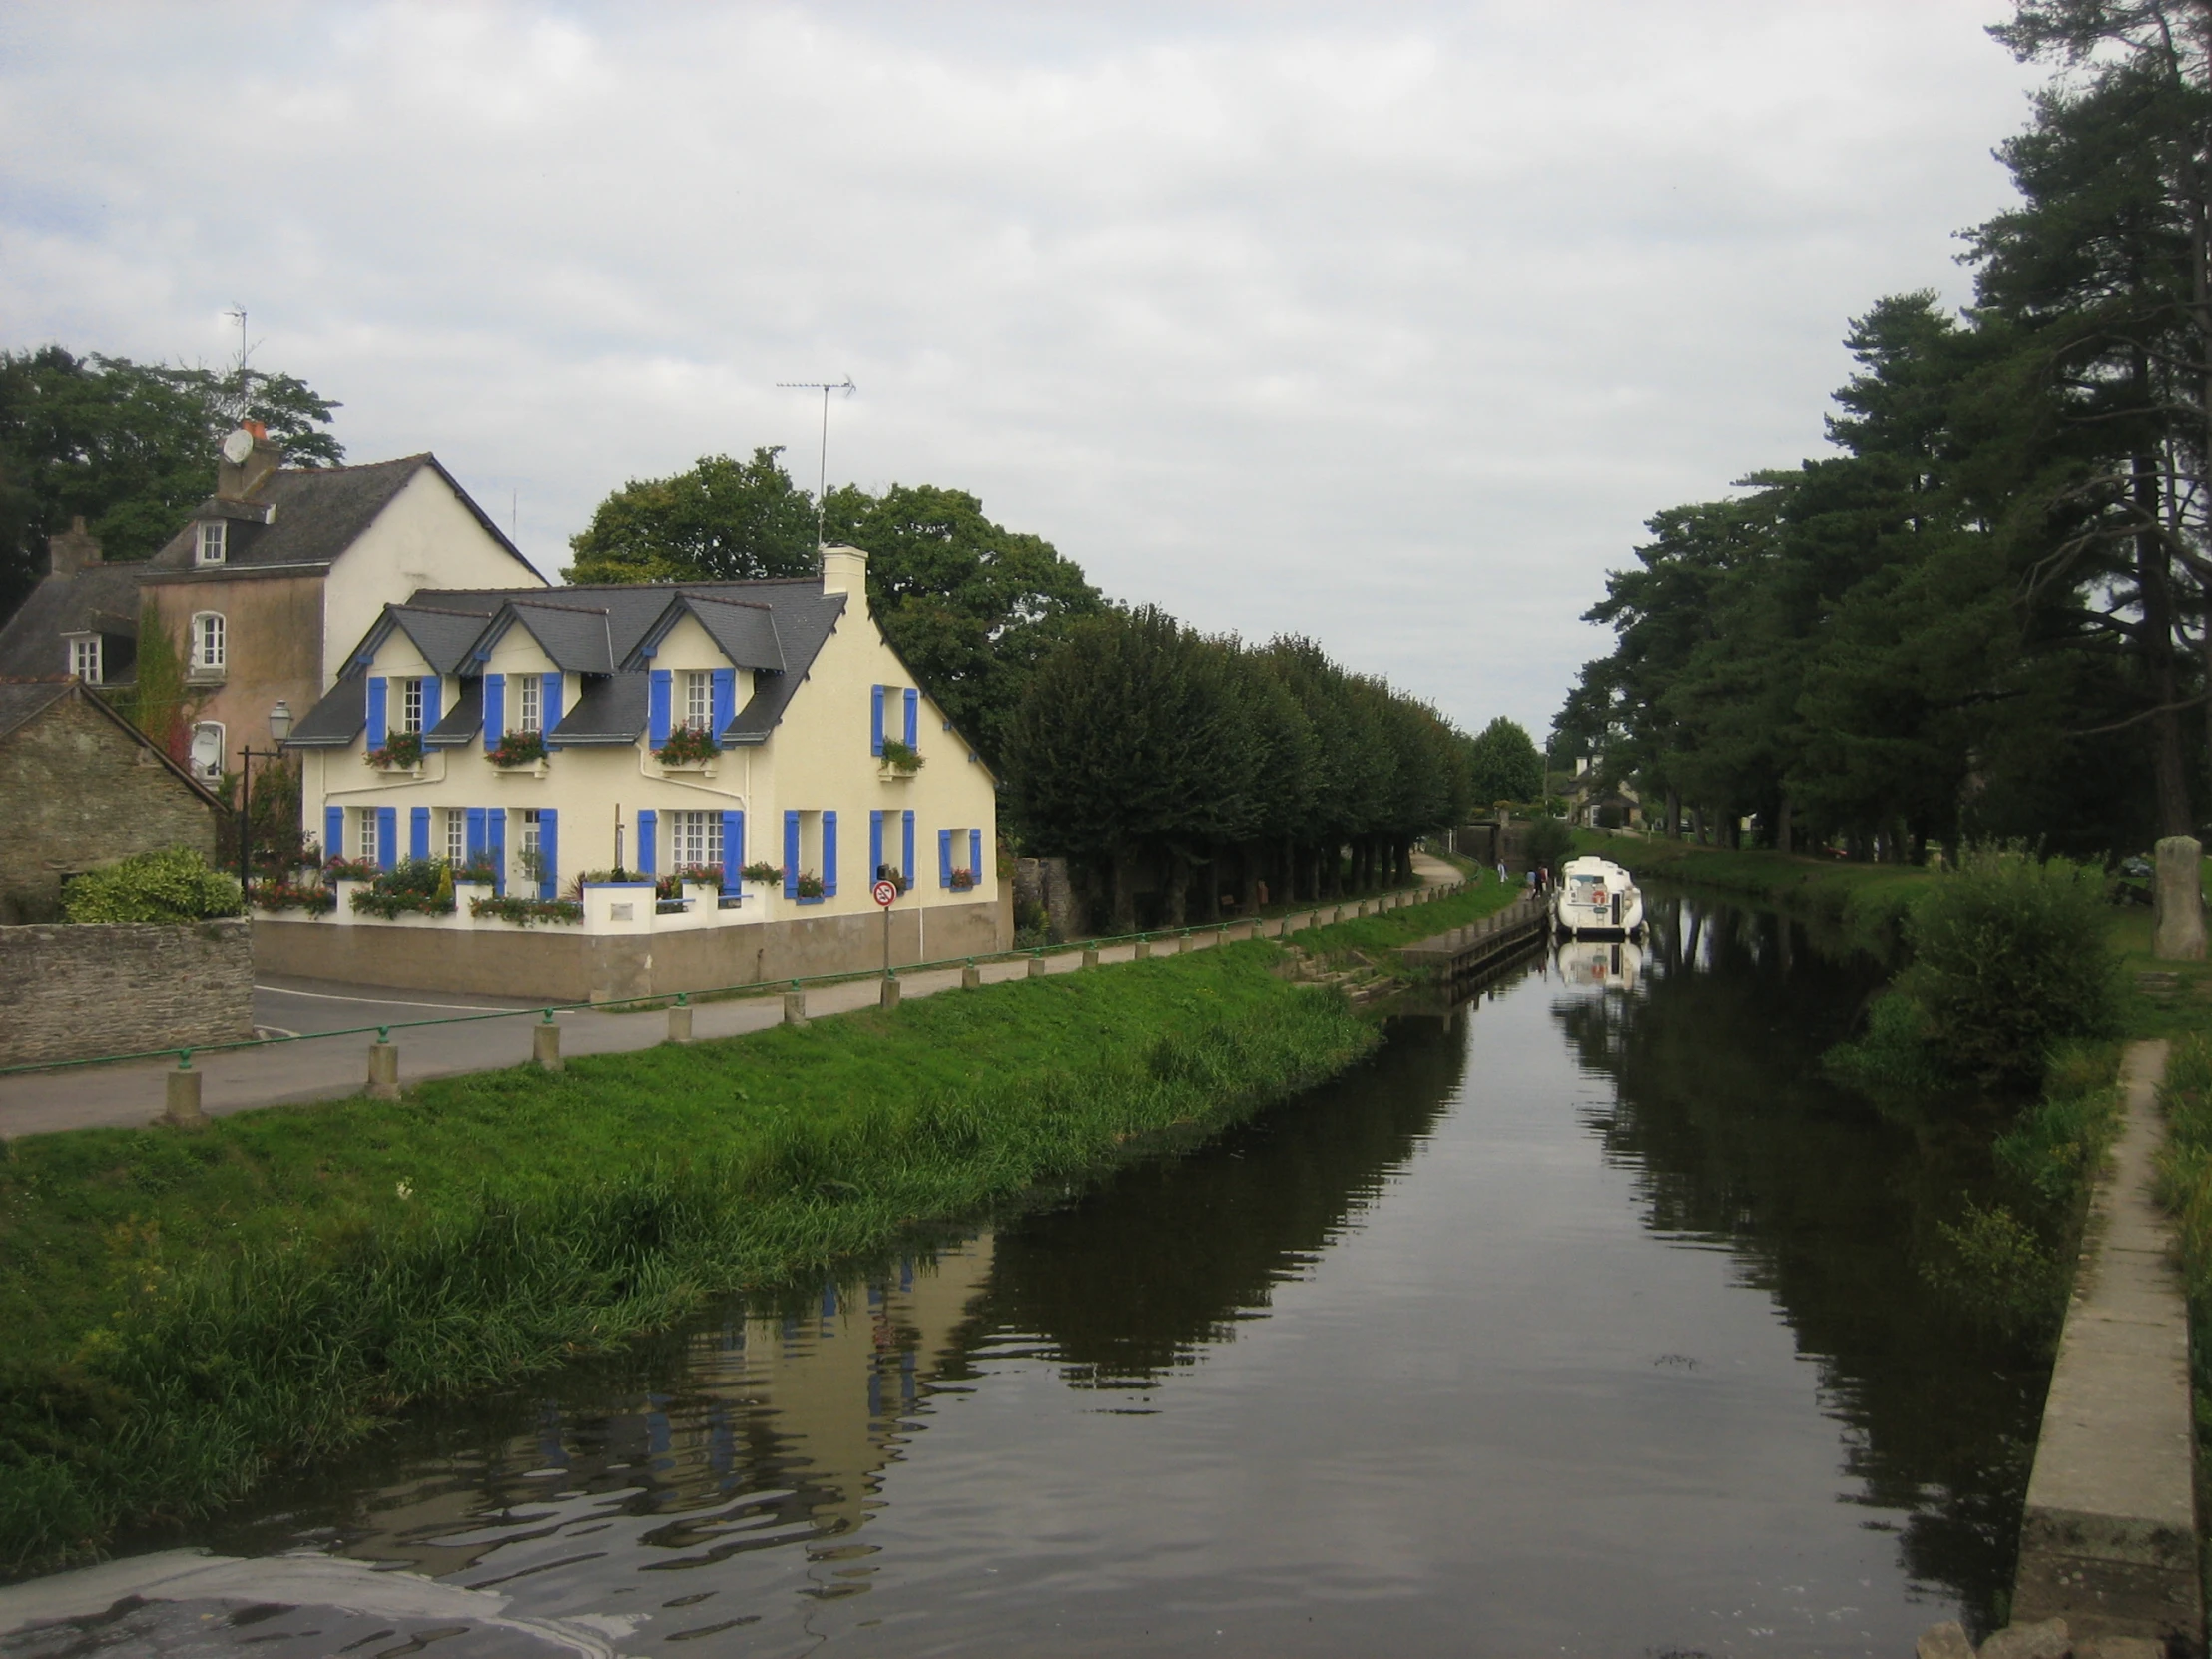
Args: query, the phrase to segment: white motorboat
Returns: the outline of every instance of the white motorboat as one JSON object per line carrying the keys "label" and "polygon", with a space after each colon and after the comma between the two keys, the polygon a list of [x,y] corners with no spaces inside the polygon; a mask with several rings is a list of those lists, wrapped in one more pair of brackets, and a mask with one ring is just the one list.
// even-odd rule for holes
{"label": "white motorboat", "polygon": [[1640,935],[1644,924],[1644,902],[1627,869],[1595,855],[1570,859],[1563,867],[1551,904],[1554,930],[1566,938],[1628,938]]}
{"label": "white motorboat", "polygon": [[1634,991],[1640,977],[1644,954],[1643,946],[1628,938],[1610,940],[1584,939],[1562,941],[1557,948],[1557,962],[1562,982],[1569,987],[1600,990]]}

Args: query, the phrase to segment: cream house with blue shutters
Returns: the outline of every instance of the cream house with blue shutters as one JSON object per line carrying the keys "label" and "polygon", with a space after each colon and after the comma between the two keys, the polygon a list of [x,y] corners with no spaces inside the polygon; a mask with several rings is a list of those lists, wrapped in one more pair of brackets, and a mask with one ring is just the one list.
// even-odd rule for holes
{"label": "cream house with blue shutters", "polygon": [[[885,641],[866,607],[864,553],[831,547],[817,579],[503,590],[423,590],[384,610],[348,658],[335,685],[293,729],[287,748],[303,757],[303,809],[327,855],[389,872],[404,858],[443,860],[463,880],[454,912],[381,918],[351,909],[349,890],[329,916],[265,912],[256,942],[264,968],[389,985],[548,997],[650,995],[879,965],[883,926],[869,889],[883,875],[904,887],[891,916],[894,961],[943,959],[1005,948],[1011,929],[995,866],[995,781]],[[527,914],[515,899],[565,907]]]}

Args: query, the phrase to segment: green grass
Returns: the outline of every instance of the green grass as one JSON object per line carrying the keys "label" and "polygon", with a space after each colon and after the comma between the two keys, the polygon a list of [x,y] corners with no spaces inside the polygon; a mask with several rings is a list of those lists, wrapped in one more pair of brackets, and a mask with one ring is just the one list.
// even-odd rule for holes
{"label": "green grass", "polygon": [[[1278,944],[1253,941],[1152,962],[1010,983],[719,1042],[573,1060],[558,1076],[520,1068],[423,1084],[397,1102],[269,1109],[222,1118],[203,1130],[84,1130],[13,1142],[0,1172],[0,1570],[19,1571],[95,1550],[123,1526],[203,1515],[267,1475],[360,1439],[412,1398],[459,1396],[666,1326],[731,1290],[782,1286],[888,1247],[919,1222],[976,1214],[1035,1185],[1096,1172],[1167,1132],[1203,1133],[1333,1075],[1371,1048],[1375,1034],[1333,993],[1284,981]],[[1487,890],[1295,936],[1309,950],[1405,942],[1485,914],[1504,901],[1493,878]]]}

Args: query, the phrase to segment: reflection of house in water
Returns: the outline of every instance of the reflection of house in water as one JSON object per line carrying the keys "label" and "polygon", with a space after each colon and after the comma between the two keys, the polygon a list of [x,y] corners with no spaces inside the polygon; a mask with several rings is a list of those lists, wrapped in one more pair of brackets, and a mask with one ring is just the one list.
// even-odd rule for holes
{"label": "reflection of house in water", "polygon": [[955,1344],[955,1335],[993,1268],[993,1240],[987,1235],[943,1247],[930,1262],[907,1258],[864,1286],[825,1286],[816,1299],[701,1327],[639,1356],[617,1376],[585,1368],[562,1380],[590,1405],[546,1399],[533,1432],[517,1434],[511,1415],[476,1453],[411,1458],[409,1479],[386,1487],[344,1531],[344,1552],[440,1576],[486,1568],[502,1579],[573,1556],[588,1533],[594,1557],[628,1556],[627,1577],[645,1556],[653,1567],[691,1567],[752,1550],[838,1537],[856,1530],[874,1505],[880,1470],[895,1457]]}

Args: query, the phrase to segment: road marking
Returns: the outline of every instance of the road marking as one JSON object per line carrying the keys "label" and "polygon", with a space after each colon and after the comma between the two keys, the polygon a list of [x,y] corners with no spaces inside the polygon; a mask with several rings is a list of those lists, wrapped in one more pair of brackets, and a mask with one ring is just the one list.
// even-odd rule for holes
{"label": "road marking", "polygon": [[311,999],[355,1003],[367,1005],[442,1009],[477,1012],[511,1012],[520,1013],[534,1011],[538,1005],[533,1004],[516,1007],[494,1007],[479,1005],[440,1004],[388,998],[375,998],[304,992],[278,987],[255,984],[255,991]]}

